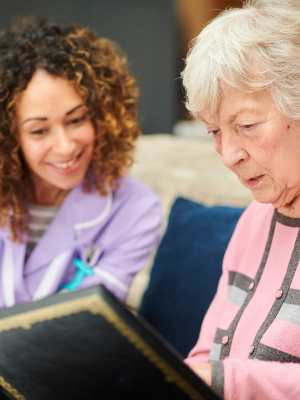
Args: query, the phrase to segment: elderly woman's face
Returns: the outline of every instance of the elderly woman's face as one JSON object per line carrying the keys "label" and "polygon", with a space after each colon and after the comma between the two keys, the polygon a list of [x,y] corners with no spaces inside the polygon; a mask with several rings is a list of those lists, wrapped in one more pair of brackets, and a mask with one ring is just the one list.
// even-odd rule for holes
{"label": "elderly woman's face", "polygon": [[62,78],[52,76],[43,70],[37,70],[26,89],[21,95],[16,107],[18,131],[21,149],[32,176],[36,191],[36,202],[43,204],[55,204],[55,202],[83,180],[91,160],[93,152],[95,132],[90,118],[89,111],[81,98],[69,81]]}
{"label": "elderly woman's face", "polygon": [[204,113],[203,118],[207,124],[208,131],[213,135],[216,150],[220,155],[225,165],[235,173],[243,184],[251,190],[255,199],[264,203],[270,203],[286,215],[300,216],[300,123],[291,121],[277,110],[269,92],[264,91],[248,94],[224,85],[223,97],[218,114],[214,119]]}

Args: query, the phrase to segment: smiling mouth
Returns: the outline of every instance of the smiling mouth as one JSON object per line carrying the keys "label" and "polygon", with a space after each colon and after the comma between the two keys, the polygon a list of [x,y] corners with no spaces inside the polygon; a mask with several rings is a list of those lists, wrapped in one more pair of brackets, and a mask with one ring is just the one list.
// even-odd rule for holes
{"label": "smiling mouth", "polygon": [[50,165],[60,170],[66,170],[71,169],[77,166],[78,162],[80,159],[83,153],[83,151],[82,151],[77,155],[73,158],[73,159],[66,162],[60,163],[47,163]]}

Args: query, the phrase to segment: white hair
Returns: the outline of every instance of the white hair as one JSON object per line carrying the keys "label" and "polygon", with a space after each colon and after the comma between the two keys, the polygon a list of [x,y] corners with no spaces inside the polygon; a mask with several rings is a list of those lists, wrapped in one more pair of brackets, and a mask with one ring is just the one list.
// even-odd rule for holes
{"label": "white hair", "polygon": [[300,0],[252,0],[244,3],[243,8],[234,8],[226,10],[220,14],[206,26],[194,40],[186,59],[186,64],[182,74],[183,82],[186,92],[186,108],[197,118],[201,118],[201,113],[206,110],[211,116],[217,112],[222,96],[222,83],[244,91],[270,90],[274,103],[279,110],[291,119],[300,120]]}

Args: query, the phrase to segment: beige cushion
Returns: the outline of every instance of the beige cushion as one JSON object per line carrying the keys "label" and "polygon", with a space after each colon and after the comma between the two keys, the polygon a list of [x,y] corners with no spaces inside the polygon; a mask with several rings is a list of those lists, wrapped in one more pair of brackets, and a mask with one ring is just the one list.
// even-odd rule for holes
{"label": "beige cushion", "polygon": [[[250,192],[243,187],[233,173],[224,167],[210,140],[205,138],[199,139],[184,138],[166,134],[144,135],[138,140],[135,161],[132,170],[132,175],[138,178],[151,187],[157,192],[162,202],[164,217],[164,224],[162,228],[162,234],[166,224],[170,207],[177,196],[182,196],[212,205],[216,204],[246,206],[251,200]],[[150,269],[153,257],[150,257],[149,261],[145,267],[135,278],[129,293],[128,302],[131,306],[136,307],[140,304],[141,297],[148,283]]]}

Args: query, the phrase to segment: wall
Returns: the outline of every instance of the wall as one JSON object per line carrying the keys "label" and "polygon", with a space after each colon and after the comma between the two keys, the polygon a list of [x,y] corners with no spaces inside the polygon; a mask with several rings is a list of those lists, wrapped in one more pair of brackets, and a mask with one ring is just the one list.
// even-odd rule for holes
{"label": "wall", "polygon": [[46,16],[55,22],[71,23],[76,22],[89,27],[99,34],[117,41],[127,54],[130,62],[130,69],[136,77],[141,90],[140,107],[140,117],[142,129],[145,133],[170,132],[176,119],[177,85],[176,79],[177,41],[176,35],[177,30],[174,14],[174,4],[172,0],[53,0],[30,0],[24,1],[10,0],[1,8],[0,19],[0,28],[5,27],[13,16],[30,15]]}

